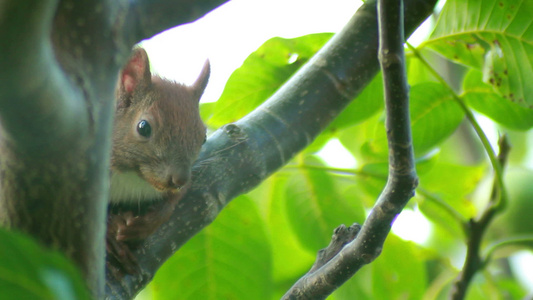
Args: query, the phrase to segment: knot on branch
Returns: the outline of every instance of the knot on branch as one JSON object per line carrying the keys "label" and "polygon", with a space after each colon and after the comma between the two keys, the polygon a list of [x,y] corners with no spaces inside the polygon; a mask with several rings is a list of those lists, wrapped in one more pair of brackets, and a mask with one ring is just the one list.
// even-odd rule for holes
{"label": "knot on branch", "polygon": [[312,267],[308,273],[312,273],[321,267],[329,261],[343,249],[345,245],[354,240],[358,234],[362,226],[354,222],[350,227],[347,227],[343,224],[336,228],[333,235],[330,244],[326,248],[322,249],[318,252],[317,259]]}
{"label": "knot on branch", "polygon": [[393,65],[398,64],[402,64],[403,58],[404,57],[398,54],[399,53],[389,51],[389,49],[384,49],[379,52],[378,58],[381,63],[383,68],[387,68],[392,66]]}
{"label": "knot on branch", "polygon": [[231,123],[233,124],[228,124],[223,127],[223,129],[231,138],[235,140],[239,140],[245,138],[245,134],[244,133],[238,125]]}
{"label": "knot on branch", "polygon": [[330,79],[333,84],[334,85],[336,90],[340,95],[349,100],[353,98],[353,92],[349,83],[347,79],[343,79],[329,71],[330,70],[323,69],[324,74],[326,75],[328,79]]}

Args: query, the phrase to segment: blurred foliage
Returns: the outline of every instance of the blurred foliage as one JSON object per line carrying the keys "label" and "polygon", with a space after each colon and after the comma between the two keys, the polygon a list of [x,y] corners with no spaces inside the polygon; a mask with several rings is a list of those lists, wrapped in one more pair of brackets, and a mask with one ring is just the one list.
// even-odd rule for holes
{"label": "blurred foliage", "polygon": [[[529,217],[533,208],[533,172],[526,168],[531,156],[528,129],[533,126],[533,84],[533,50],[532,1],[455,1],[445,3],[432,34],[416,49],[444,79],[444,84],[410,51],[406,52],[408,78],[411,88],[411,122],[420,184],[416,195],[407,207],[424,216],[429,223],[430,234],[423,242],[415,243],[390,233],[380,257],[360,271],[327,299],[447,299],[453,282],[461,269],[465,253],[469,219],[477,217],[484,210],[492,189],[493,173],[483,148],[469,123],[465,122],[465,113],[458,101],[462,101],[466,108],[475,112],[488,136],[495,140],[498,134],[508,134],[513,145],[510,160],[512,171],[506,178],[510,196],[510,205],[492,225],[482,244],[483,253],[493,246],[495,259],[476,275],[466,299],[520,299],[528,293],[527,287],[520,283],[506,259],[518,250],[530,249],[527,242],[499,242],[533,235],[533,220]],[[340,224],[362,223],[385,185],[387,174],[387,145],[384,123],[382,80],[379,74],[358,98],[306,149],[299,154],[285,167],[274,174],[253,191],[234,200],[211,225],[187,244],[160,270],[151,286],[156,299],[279,299],[290,286],[310,268],[318,251],[329,243],[333,230]],[[202,105],[203,117],[213,130],[224,124],[237,120],[250,112],[270,96],[330,38],[331,34],[320,33],[293,39],[272,38],[248,58],[231,76],[219,101]],[[356,166],[330,165],[318,153],[330,140],[338,140],[356,162]],[[412,224],[414,231],[425,224]]]}
{"label": "blurred foliage", "polygon": [[[179,254],[171,258],[158,272],[152,285],[154,296],[160,299],[258,299],[271,297],[273,288],[271,243],[265,229],[263,220],[260,216],[257,206],[246,196],[241,196],[236,199],[218,216],[216,226],[209,226],[180,249]],[[245,280],[234,280],[241,277]]]}
{"label": "blurred foliage", "polygon": [[80,274],[76,267],[60,253],[45,249],[32,239],[25,235],[0,228],[0,299],[46,299],[50,300],[91,299]]}

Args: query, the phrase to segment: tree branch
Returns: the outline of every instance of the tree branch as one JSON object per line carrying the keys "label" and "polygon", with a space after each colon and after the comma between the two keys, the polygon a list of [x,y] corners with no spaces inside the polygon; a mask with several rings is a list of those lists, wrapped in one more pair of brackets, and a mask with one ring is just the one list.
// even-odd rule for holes
{"label": "tree branch", "polygon": [[[32,145],[41,151],[52,150],[47,144],[56,142],[65,138],[72,138],[72,134],[84,134],[87,120],[80,117],[85,109],[79,90],[70,89],[67,79],[54,59],[54,54],[49,38],[57,1],[5,1],[0,4],[0,10],[2,14],[0,21],[2,55],[0,55],[0,77],[5,88],[0,89],[0,114],[3,130],[2,135],[4,139],[9,138],[14,145],[21,143],[25,145]],[[39,135],[43,130],[47,131],[45,135]],[[43,128],[43,123],[49,125]],[[54,106],[58,109],[49,109]],[[19,149],[24,151],[24,146]]]}
{"label": "tree branch", "polygon": [[385,240],[396,217],[414,194],[414,190],[418,183],[415,167],[410,125],[408,87],[406,77],[403,44],[404,38],[403,19],[403,4],[401,0],[379,0],[378,4],[379,26],[379,50],[378,55],[383,74],[386,110],[386,126],[389,149],[389,175],[387,183],[375,206],[355,239],[339,251],[337,255],[319,269],[304,276],[286,293],[283,299],[320,299],[325,298],[352,276],[364,265],[373,261],[381,252]]}
{"label": "tree branch", "polygon": [[128,12],[125,16],[125,23],[122,34],[125,38],[128,44],[136,43],[141,40],[152,37],[152,36],[170,28],[193,21],[201,17],[218,6],[227,2],[229,0],[180,0],[176,1],[168,0],[140,0],[142,1],[129,2]]}
{"label": "tree branch", "polygon": [[[107,297],[113,299],[131,298],[150,281],[157,269],[190,238],[210,223],[231,199],[251,189],[288,161],[315,138],[370,81],[378,71],[377,50],[377,27],[375,1],[367,1],[342,31],[335,35],[320,52],[268,100],[254,111],[236,123],[227,125],[215,132],[208,140],[193,170],[193,186],[179,204],[170,221],[163,225],[152,237],[148,238],[134,254],[138,258],[141,274],[119,277],[108,269],[107,276]],[[407,32],[412,32],[431,12],[436,0],[410,0],[406,2],[405,21]],[[393,193],[393,207],[406,196],[400,189]],[[403,174],[404,169],[394,168],[393,173]],[[411,196],[413,185],[411,180],[407,185]],[[387,216],[392,219],[392,214],[386,208]],[[391,210],[396,213],[402,210],[395,207]],[[404,184],[403,179],[393,184]]]}
{"label": "tree branch", "polygon": [[3,226],[28,233],[44,244],[54,249],[59,249],[78,264],[87,281],[87,285],[97,295],[103,291],[104,256],[101,236],[104,229],[105,191],[96,192],[100,186],[103,191],[106,170],[95,164],[94,160],[106,162],[107,149],[100,146],[91,148],[95,133],[106,133],[105,127],[89,128],[91,111],[86,108],[95,98],[86,97],[81,87],[72,84],[68,74],[64,73],[56,58],[50,37],[53,30],[54,19],[58,6],[58,1],[3,1],[0,7],[0,45],[3,50],[0,60],[2,67],[0,71],[3,87],[0,92],[0,118],[1,122],[0,163],[2,178],[0,193],[0,222]]}
{"label": "tree branch", "polygon": [[[490,200],[481,216],[477,220],[471,219],[468,224],[469,233],[467,243],[467,253],[462,270],[452,288],[451,299],[456,300],[464,299],[466,295],[469,285],[475,274],[485,266],[486,260],[482,259],[480,253],[482,239],[488,227],[497,213],[502,209],[500,197],[501,197],[500,182],[497,178],[495,178]],[[499,141],[499,147],[498,162],[502,171],[506,164],[510,150],[510,146],[506,136],[502,136]]]}

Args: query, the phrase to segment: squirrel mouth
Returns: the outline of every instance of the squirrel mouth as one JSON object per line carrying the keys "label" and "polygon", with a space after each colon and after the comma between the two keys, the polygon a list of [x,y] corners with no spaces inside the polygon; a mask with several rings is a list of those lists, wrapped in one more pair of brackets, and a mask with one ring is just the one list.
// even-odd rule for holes
{"label": "squirrel mouth", "polygon": [[179,186],[181,187],[178,187],[167,189],[168,192],[172,194],[176,194],[180,192],[183,188],[183,186]]}
{"label": "squirrel mouth", "polygon": [[156,191],[163,193],[173,194],[177,194],[183,190],[184,190],[185,186],[173,187],[171,187],[167,185],[160,182],[152,181],[148,181],[153,187]]}
{"label": "squirrel mouth", "polygon": [[188,185],[187,183],[183,185],[177,185],[161,180],[156,176],[152,176],[154,175],[149,173],[147,174],[143,173],[142,170],[139,170],[140,177],[142,178],[152,186],[157,192],[169,194],[177,194],[183,191]]}
{"label": "squirrel mouth", "polygon": [[160,183],[158,183],[150,182],[150,183],[154,188],[156,190],[159,192],[166,193],[175,194],[179,192],[184,188],[182,187],[169,187]]}

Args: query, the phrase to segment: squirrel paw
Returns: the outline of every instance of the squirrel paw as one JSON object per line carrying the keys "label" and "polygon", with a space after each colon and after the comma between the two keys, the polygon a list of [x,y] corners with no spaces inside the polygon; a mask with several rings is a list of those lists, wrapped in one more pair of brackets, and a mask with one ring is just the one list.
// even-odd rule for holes
{"label": "squirrel paw", "polygon": [[146,238],[154,232],[165,222],[170,218],[175,206],[175,202],[171,200],[166,200],[164,201],[158,202],[151,205],[146,213],[136,216],[130,211],[122,212],[121,216],[124,220],[124,224],[118,227],[116,234],[116,239],[119,241],[129,241],[142,240]]}
{"label": "squirrel paw", "polygon": [[129,274],[136,274],[140,272],[138,262],[135,256],[132,252],[136,245],[150,235],[165,222],[169,219],[175,207],[176,199],[166,199],[166,200],[150,204],[146,212],[140,215],[135,215],[131,210],[127,210],[118,212],[109,212],[107,224],[106,247],[108,258],[108,263],[115,267],[113,272],[117,274],[122,270]]}
{"label": "squirrel paw", "polygon": [[128,243],[126,243],[117,239],[118,228],[125,226],[126,223],[124,218],[119,215],[109,215],[107,224],[106,243],[107,262],[109,269],[113,271],[117,277],[123,277],[118,275],[122,275],[121,269],[122,270],[129,274],[136,274],[140,272],[138,262],[136,258],[133,254]]}

